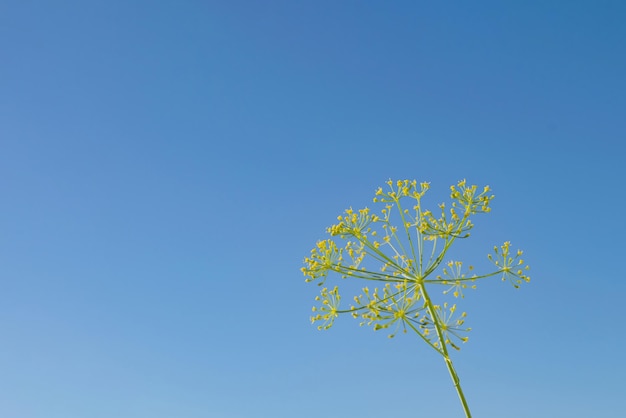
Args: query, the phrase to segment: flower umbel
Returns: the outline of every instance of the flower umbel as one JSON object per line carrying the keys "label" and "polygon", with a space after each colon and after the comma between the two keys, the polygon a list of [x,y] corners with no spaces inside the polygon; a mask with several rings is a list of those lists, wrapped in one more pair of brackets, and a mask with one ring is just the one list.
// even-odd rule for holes
{"label": "flower umbel", "polygon": [[319,307],[313,307],[312,310],[315,314],[311,316],[312,323],[322,321],[322,324],[318,326],[319,330],[330,328],[338,314],[338,309],[341,297],[338,292],[338,288],[336,285],[332,290],[328,290],[328,288],[324,288],[321,290],[320,295],[315,298],[316,301],[320,301],[321,303]]}
{"label": "flower umbel", "polygon": [[352,297],[353,303],[348,309],[340,310],[339,286],[323,287],[316,300],[320,303],[313,308],[312,323],[318,323],[318,329],[329,329],[340,314],[348,314],[361,320],[361,325],[370,325],[375,330],[389,330],[392,338],[400,329],[404,334],[411,330],[444,358],[467,417],[471,416],[456,373],[449,357],[448,347],[460,349],[458,342],[466,342],[469,328],[465,327],[466,312],[458,314],[456,304],[434,302],[429,292],[431,285],[444,285],[441,297],[464,297],[464,289],[475,289],[477,281],[497,275],[516,286],[531,279],[526,274],[529,268],[521,257],[522,250],[512,253],[509,241],[494,248],[494,253],[487,256],[496,269],[479,275],[471,265],[464,271],[462,261],[444,261],[451,246],[456,240],[468,238],[474,225],[472,220],[475,215],[490,212],[490,202],[494,198],[488,185],[479,190],[476,185],[469,185],[463,180],[450,187],[450,202],[438,204],[438,215],[423,207],[422,201],[430,186],[427,182],[418,183],[414,180],[388,180],[386,188],[381,187],[376,190],[373,202],[381,207],[376,214],[367,207],[356,211],[350,208],[337,218],[338,222],[327,229],[330,238],[318,242],[304,262],[303,272],[307,282],[316,281],[321,287],[333,271],[349,285],[356,280],[367,280],[373,287],[363,286],[360,293]]}

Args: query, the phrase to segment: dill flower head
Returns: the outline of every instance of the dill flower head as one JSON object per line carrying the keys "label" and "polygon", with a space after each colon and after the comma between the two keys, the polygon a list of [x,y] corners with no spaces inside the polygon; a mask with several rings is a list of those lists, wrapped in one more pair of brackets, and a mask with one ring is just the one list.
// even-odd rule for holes
{"label": "dill flower head", "polygon": [[457,239],[469,238],[474,215],[491,212],[490,204],[493,197],[489,186],[479,188],[462,180],[450,187],[450,202],[440,204],[434,212],[422,206],[423,198],[430,188],[430,183],[413,180],[389,180],[384,187],[376,189],[373,201],[378,211],[367,208],[355,210],[350,208],[337,218],[337,223],[327,228],[329,238],[319,241],[304,260],[303,272],[307,282],[317,282],[321,287],[331,275],[345,279],[348,289],[356,281],[367,281],[368,285],[360,288],[352,298],[353,304],[347,307],[340,307],[341,298],[338,284],[331,288],[324,286],[316,300],[320,303],[313,308],[312,322],[317,323],[319,329],[329,329],[340,314],[348,314],[376,330],[388,330],[391,338],[399,332],[413,331],[434,349],[443,354],[447,345],[458,350],[458,342],[468,341],[463,334],[469,330],[464,324],[466,313],[456,314],[457,304],[435,303],[427,289],[432,285],[443,286],[442,297],[463,297],[466,289],[475,289],[477,280],[499,275],[517,287],[520,283],[530,281],[526,273],[528,269],[521,258],[522,252],[512,253],[509,241],[494,249],[494,253],[488,256],[496,270],[483,274],[476,274],[472,265],[465,271],[461,261],[445,260],[448,250]]}

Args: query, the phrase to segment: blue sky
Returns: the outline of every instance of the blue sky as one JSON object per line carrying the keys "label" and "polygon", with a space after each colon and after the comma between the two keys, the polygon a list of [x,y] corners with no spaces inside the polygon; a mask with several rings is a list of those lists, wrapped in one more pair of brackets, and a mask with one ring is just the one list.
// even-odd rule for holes
{"label": "blue sky", "polygon": [[625,339],[621,307],[626,289],[622,268],[624,244],[624,141],[626,137],[626,54],[626,4],[618,1],[343,2],[246,1],[55,1],[5,1],[0,4],[0,286],[0,416],[19,418],[130,417],[290,418],[294,417],[463,416],[443,362],[412,334],[390,340],[345,317],[329,332],[318,332],[308,321],[317,287],[305,284],[300,269],[304,256],[345,208],[370,205],[374,190],[388,179],[407,178],[431,182],[431,205],[447,198],[448,186],[461,179],[493,187],[493,212],[478,218],[472,239],[459,243],[458,251],[465,260],[484,260],[493,245],[508,240],[525,251],[533,282],[517,290],[494,279],[465,298],[471,340],[453,358],[475,417],[615,417],[621,415],[626,363],[621,354]]}

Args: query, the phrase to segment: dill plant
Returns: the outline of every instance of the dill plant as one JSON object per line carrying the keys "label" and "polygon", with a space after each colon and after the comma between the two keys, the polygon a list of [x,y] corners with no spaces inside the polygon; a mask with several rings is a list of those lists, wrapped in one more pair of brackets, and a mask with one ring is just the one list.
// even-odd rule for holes
{"label": "dill plant", "polygon": [[[361,320],[360,324],[373,326],[373,330],[389,330],[389,337],[395,336],[398,331],[412,331],[428,346],[442,356],[466,416],[471,418],[471,413],[450,355],[450,349],[459,350],[460,344],[467,341],[466,333],[471,330],[465,324],[466,312],[457,312],[456,298],[463,297],[463,291],[468,288],[475,288],[477,281],[496,276],[516,287],[530,280],[526,273],[529,268],[522,259],[522,250],[512,251],[509,242],[494,247],[488,258],[493,265],[492,271],[478,275],[470,264],[466,270],[461,261],[444,259],[455,240],[468,238],[473,225],[471,220],[474,215],[489,212],[492,195],[487,185],[480,192],[475,185],[467,186],[465,179],[450,187],[450,206],[440,203],[437,216],[422,206],[422,200],[429,187],[429,183],[405,180],[394,181],[388,180],[386,189],[378,188],[373,199],[376,205],[382,206],[379,213],[372,213],[369,208],[357,210],[348,209],[338,218],[339,222],[326,230],[330,238],[318,242],[304,262],[303,272],[307,282],[317,282],[322,288],[311,318],[320,330],[329,329],[340,314],[347,314]],[[352,304],[346,308],[341,306],[339,286],[326,286],[328,275],[350,280],[363,280],[370,283],[352,298]],[[434,303],[432,292],[434,286],[443,286],[444,303]]]}

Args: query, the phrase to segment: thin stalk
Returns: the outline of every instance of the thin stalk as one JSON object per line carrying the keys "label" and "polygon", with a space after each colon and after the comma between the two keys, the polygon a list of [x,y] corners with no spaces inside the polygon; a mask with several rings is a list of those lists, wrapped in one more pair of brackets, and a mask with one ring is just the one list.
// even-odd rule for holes
{"label": "thin stalk", "polygon": [[460,380],[451,360],[447,348],[445,341],[445,337],[435,309],[423,283],[419,285],[421,293],[423,297],[428,311],[432,319],[438,338],[440,347],[440,351],[438,350],[443,357],[457,393],[462,405],[464,411],[467,418],[471,418],[471,413],[460,384]]}

